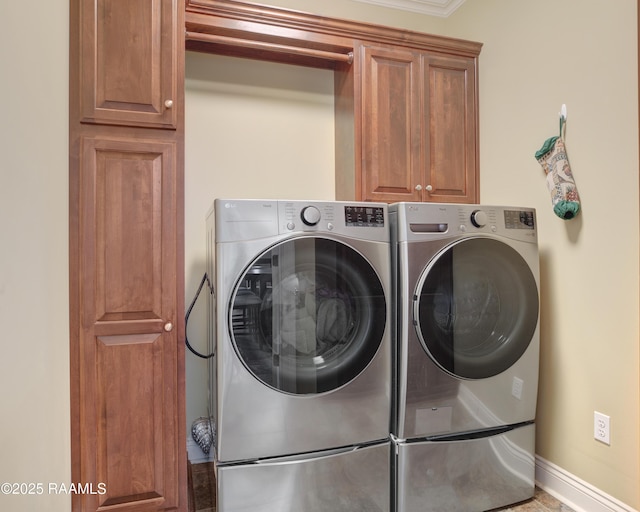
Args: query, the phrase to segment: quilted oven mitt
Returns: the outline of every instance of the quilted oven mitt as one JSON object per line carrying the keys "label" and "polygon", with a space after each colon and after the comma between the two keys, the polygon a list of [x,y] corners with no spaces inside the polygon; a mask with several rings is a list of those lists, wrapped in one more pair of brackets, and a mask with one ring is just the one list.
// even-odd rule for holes
{"label": "quilted oven mitt", "polygon": [[560,125],[560,135],[552,137],[546,140],[540,150],[535,153],[535,157],[542,167],[546,175],[547,186],[551,196],[554,213],[559,217],[565,220],[569,220],[575,217],[580,209],[580,198],[569,163],[564,142],[562,137],[563,123],[561,118]]}

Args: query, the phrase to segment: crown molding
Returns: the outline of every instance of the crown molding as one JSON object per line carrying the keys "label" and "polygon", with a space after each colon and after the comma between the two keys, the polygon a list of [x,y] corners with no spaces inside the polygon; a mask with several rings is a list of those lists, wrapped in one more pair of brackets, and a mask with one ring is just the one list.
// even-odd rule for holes
{"label": "crown molding", "polygon": [[432,16],[447,17],[463,4],[465,0],[353,0],[363,3],[371,4],[428,15]]}

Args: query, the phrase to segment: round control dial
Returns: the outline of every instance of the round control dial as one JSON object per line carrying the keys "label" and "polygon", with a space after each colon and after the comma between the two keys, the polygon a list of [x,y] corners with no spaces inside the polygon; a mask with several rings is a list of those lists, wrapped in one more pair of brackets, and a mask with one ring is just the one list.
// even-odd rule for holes
{"label": "round control dial", "polygon": [[484,211],[480,210],[474,210],[470,217],[471,222],[474,226],[479,228],[484,227],[487,223],[488,219],[487,215]]}
{"label": "round control dial", "polygon": [[304,208],[301,212],[301,219],[303,223],[309,226],[317,225],[321,218],[321,214],[317,207],[309,206]]}

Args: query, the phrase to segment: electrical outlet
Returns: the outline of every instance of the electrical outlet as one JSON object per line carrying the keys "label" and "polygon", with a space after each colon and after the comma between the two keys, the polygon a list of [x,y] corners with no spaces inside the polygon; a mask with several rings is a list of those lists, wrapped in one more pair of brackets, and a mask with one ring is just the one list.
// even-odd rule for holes
{"label": "electrical outlet", "polygon": [[594,437],[596,440],[608,445],[610,445],[610,417],[601,413],[594,411]]}

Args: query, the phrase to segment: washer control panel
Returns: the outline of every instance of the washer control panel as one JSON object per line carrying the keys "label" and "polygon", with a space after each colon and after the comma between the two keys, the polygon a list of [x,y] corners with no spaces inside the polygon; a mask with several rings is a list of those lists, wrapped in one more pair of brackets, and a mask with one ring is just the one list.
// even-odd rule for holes
{"label": "washer control panel", "polygon": [[236,199],[216,199],[209,215],[215,213],[215,235],[216,243],[244,240],[263,239],[271,236],[320,233],[345,236],[367,241],[390,242],[390,224],[387,220],[388,216],[388,205],[384,203],[329,201]]}
{"label": "washer control panel", "polygon": [[359,227],[384,227],[385,221],[384,208],[377,206],[344,206],[345,222],[346,226]]}
{"label": "washer control panel", "polygon": [[376,203],[329,201],[282,201],[277,201],[279,222],[281,233],[293,234],[297,232],[330,232],[334,234],[342,234],[359,238],[377,240],[383,240],[388,238],[389,225],[387,221],[388,211],[387,205],[380,203]]}

